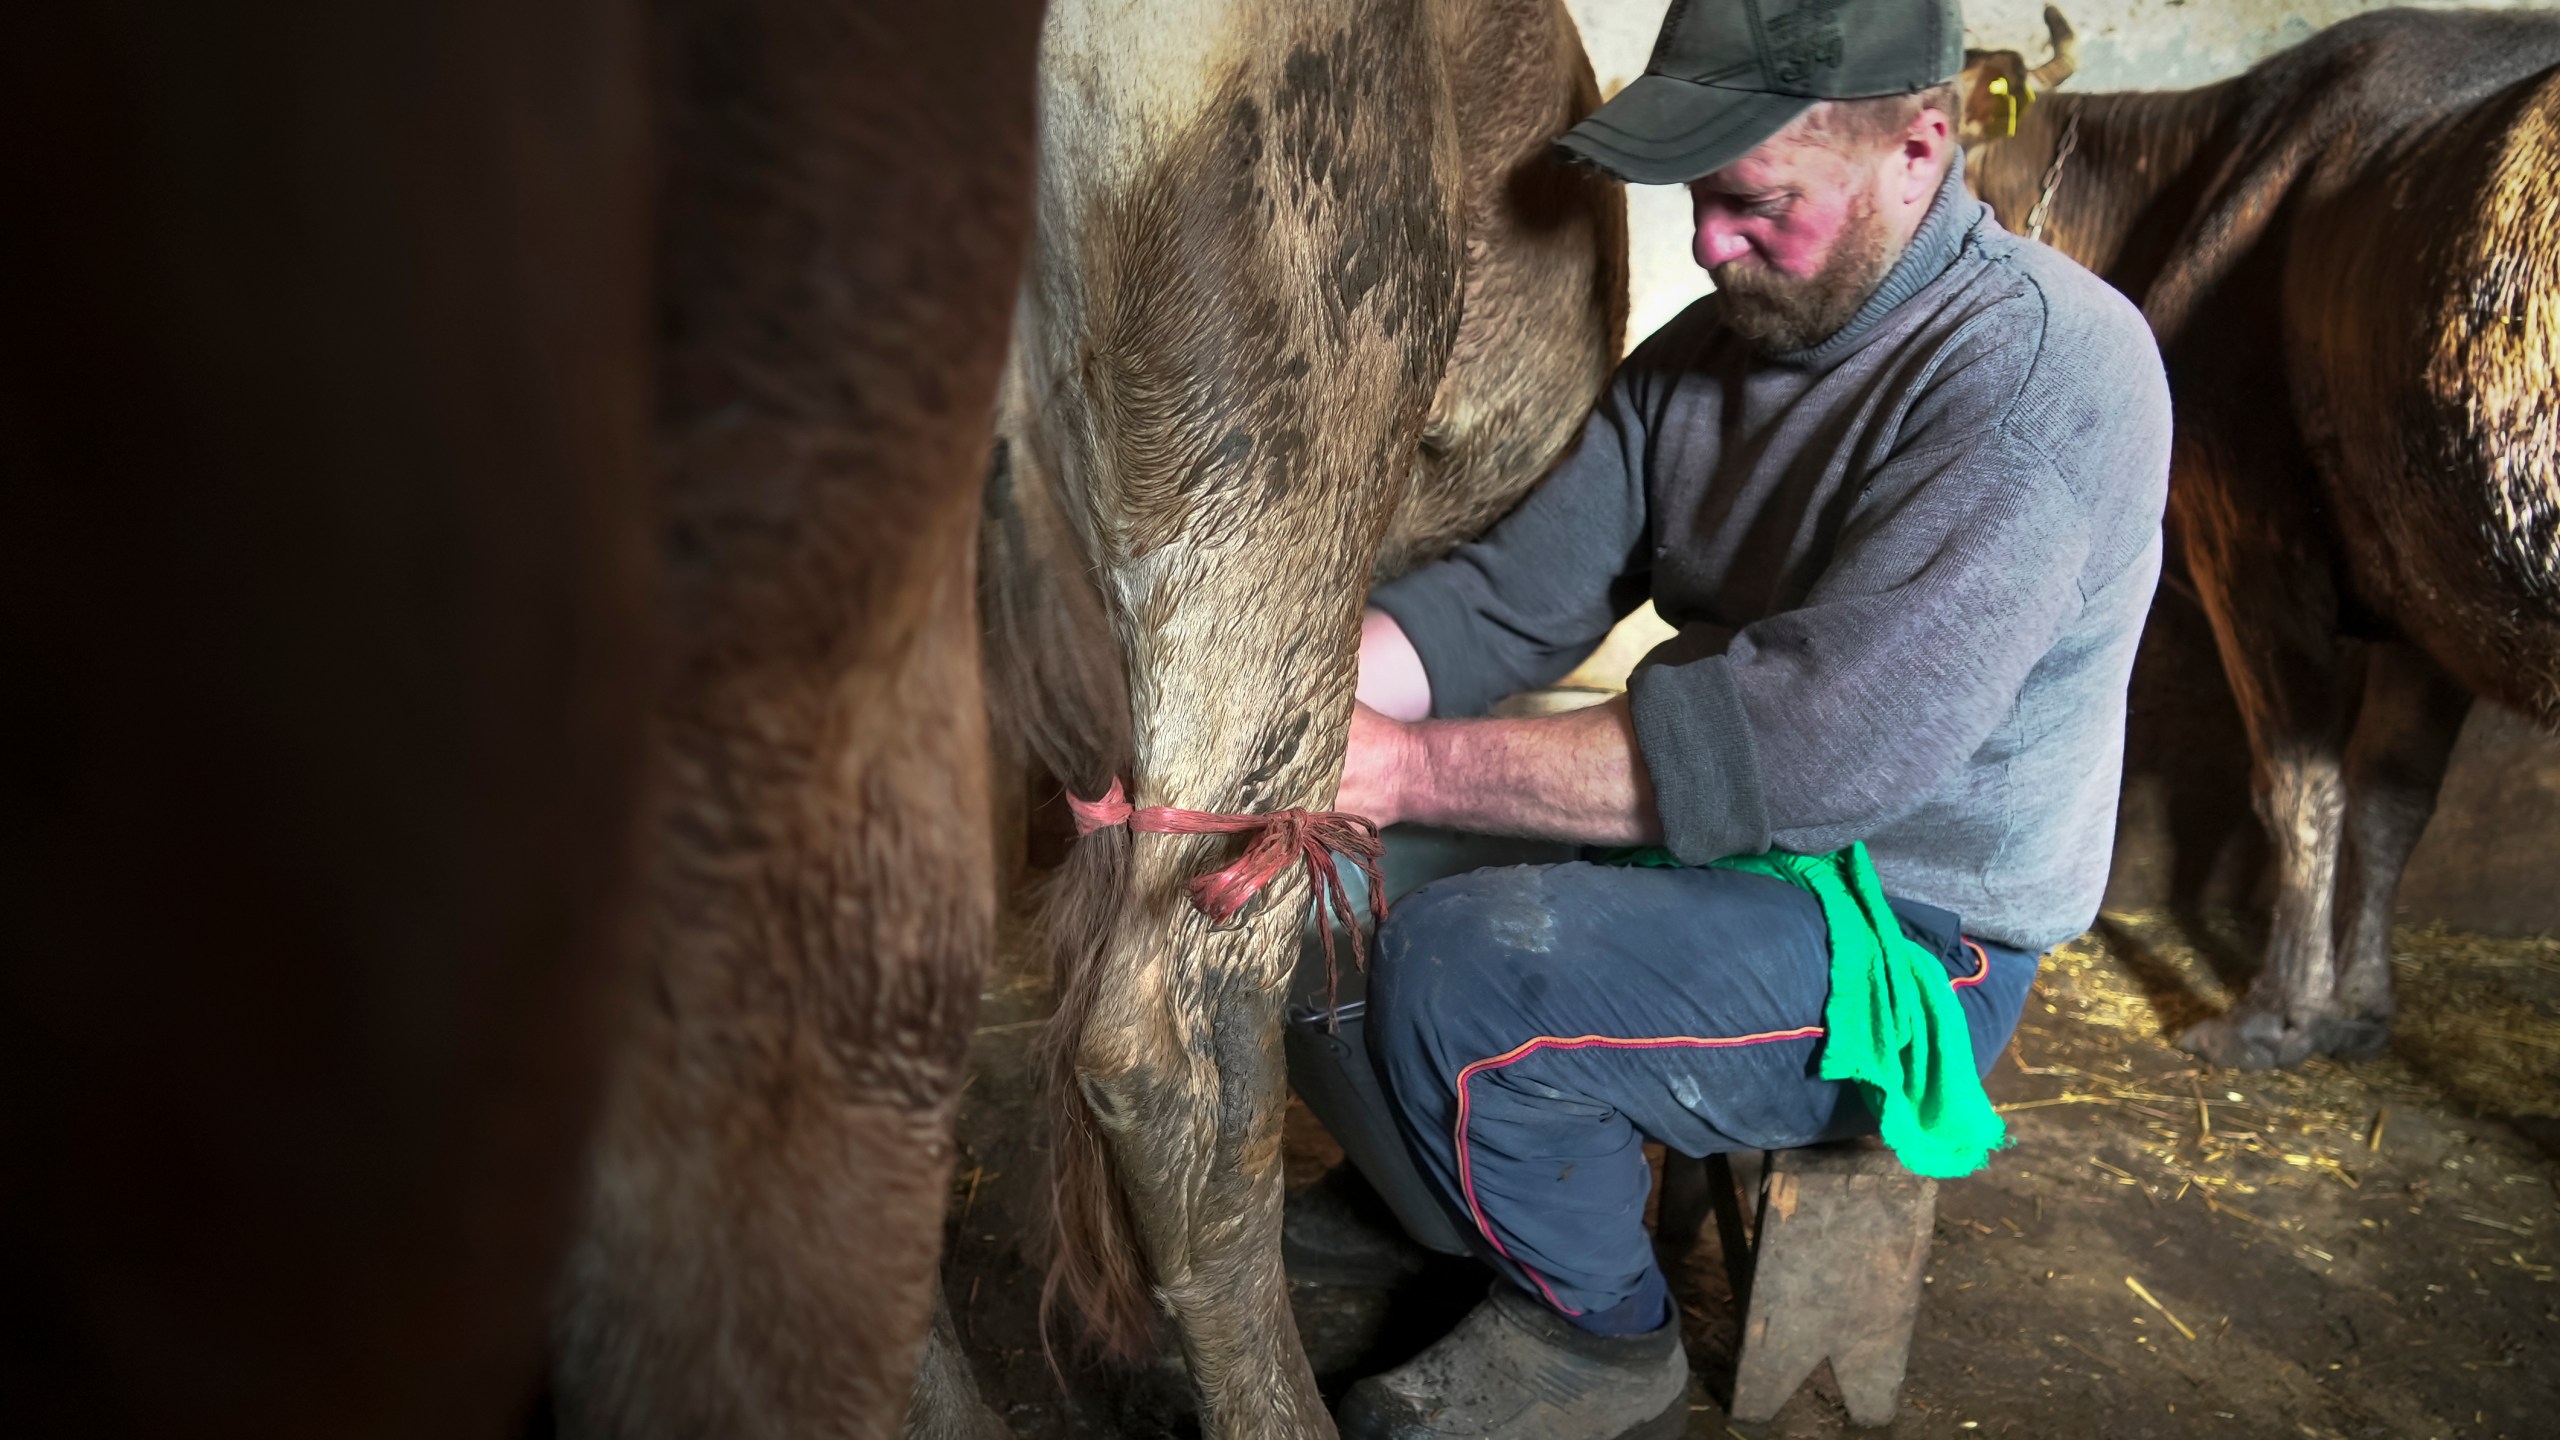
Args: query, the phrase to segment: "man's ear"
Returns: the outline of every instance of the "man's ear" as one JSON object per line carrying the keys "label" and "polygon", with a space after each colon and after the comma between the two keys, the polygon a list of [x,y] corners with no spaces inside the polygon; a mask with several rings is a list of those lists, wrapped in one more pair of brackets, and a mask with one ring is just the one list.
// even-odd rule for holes
{"label": "man's ear", "polygon": [[1900,198],[1904,204],[1925,204],[1935,194],[1957,142],[1950,116],[1935,107],[1927,107],[1916,115],[1899,143],[1902,163]]}

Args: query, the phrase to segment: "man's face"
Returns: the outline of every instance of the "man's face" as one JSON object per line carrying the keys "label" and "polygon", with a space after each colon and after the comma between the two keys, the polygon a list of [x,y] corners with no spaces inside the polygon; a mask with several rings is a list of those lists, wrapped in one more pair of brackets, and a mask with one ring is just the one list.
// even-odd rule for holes
{"label": "man's face", "polygon": [[1810,348],[1842,329],[1888,273],[1912,230],[1896,223],[1897,198],[1908,189],[1906,154],[1897,146],[1835,146],[1801,120],[1733,164],[1690,183],[1695,223],[1693,254],[1721,291],[1725,323],[1769,353]]}

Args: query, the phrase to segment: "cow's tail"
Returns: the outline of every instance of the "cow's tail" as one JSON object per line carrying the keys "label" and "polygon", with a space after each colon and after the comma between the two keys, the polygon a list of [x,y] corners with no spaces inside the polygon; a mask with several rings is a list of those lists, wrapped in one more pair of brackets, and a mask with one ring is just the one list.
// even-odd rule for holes
{"label": "cow's tail", "polygon": [[[981,574],[991,734],[1034,792],[1062,786],[1081,796],[1100,796],[1132,763],[1131,717],[1126,668],[1086,543],[1026,424],[1000,424],[984,516]],[[1135,1359],[1149,1351],[1157,1317],[1135,1221],[1123,1196],[1111,1147],[1078,1081],[1078,1054],[1103,983],[1107,947],[1120,925],[1129,886],[1130,837],[1126,829],[1108,829],[1077,840],[1047,881],[1037,931],[1049,961],[1056,1006],[1043,1041],[1042,1065],[1051,1115],[1051,1222],[1041,1312],[1045,1345],[1062,1298],[1081,1315],[1089,1342],[1113,1358]]]}
{"label": "cow's tail", "polygon": [[1128,882],[1130,833],[1118,827],[1083,838],[1058,873],[1044,915],[1059,1002],[1042,1045],[1052,1124],[1050,1159],[1053,1227],[1040,1311],[1045,1345],[1062,1297],[1083,1317],[1086,1338],[1110,1359],[1136,1362],[1151,1351],[1157,1317],[1147,1265],[1110,1143],[1080,1083],[1078,1054],[1101,987],[1106,947],[1117,927]]}

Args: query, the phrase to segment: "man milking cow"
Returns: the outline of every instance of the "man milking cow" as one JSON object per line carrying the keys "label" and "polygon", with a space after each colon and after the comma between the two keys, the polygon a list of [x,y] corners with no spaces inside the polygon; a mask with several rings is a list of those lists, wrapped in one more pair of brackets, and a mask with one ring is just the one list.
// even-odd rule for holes
{"label": "man milking cow", "polygon": [[[2160,566],[2169,405],[2154,340],[2131,304],[2053,251],[2009,236],[1964,189],[1955,130],[1963,40],[1955,0],[1699,0],[1674,5],[1647,73],[1558,143],[1628,182],[1690,187],[1696,256],[1718,287],[1629,356],[1557,472],[1485,538],[1373,594],[1340,806],[1374,818],[1583,844],[1591,861],[1474,871],[1408,895],[1381,929],[1369,985],[1366,1042],[1413,1170],[1371,1179],[1431,1204],[1502,1278],[1465,1322],[1410,1364],[1357,1385],[1341,1411],[1346,1435],[1595,1437],[1676,1435],[1687,1419],[1678,1321],[1643,1226],[1649,1139],[1691,1156],[1879,1133],[1914,1171],[1955,1176],[1979,1167],[2001,1130],[1979,1084],[2013,1028],[2042,952],[2092,920],[2108,869],[2130,665]],[[1676,630],[1609,704],[1538,718],[1475,718],[1507,693],[1552,683],[1648,596]]]}

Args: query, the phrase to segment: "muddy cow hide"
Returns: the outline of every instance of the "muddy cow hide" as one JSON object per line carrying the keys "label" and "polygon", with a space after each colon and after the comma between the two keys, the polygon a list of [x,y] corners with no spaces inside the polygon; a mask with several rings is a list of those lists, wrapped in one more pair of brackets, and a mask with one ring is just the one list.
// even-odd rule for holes
{"label": "muddy cow hide", "polygon": [[2475,694],[2560,724],[2560,270],[2560,15],[2388,11],[2346,20],[2229,82],[2187,92],[2046,97],[2026,109],[2014,138],[1987,143],[1970,163],[1974,185],[2014,230],[2043,202],[2044,237],[2141,303],[2162,345],[2177,413],[2170,512],[2249,730],[2258,808],[2275,844],[2278,893],[2263,967],[2237,1007],[2188,1030],[2181,1043],[2217,1063],[2268,1068],[2320,1053],[2366,1056],[2385,1044],[2392,1010],[2390,944],[2395,892]]}
{"label": "muddy cow hide", "polygon": [[[1623,310],[1623,198],[1611,183],[1550,160],[1546,144],[1598,101],[1573,25],[1557,0],[1319,0],[1315,4],[1061,1],[1044,36],[1037,226],[987,504],[987,587],[1000,731],[1086,799],[1125,779],[1133,802],[1232,813],[1324,808],[1338,783],[1366,585],[1433,556],[1505,511],[1568,445],[1615,360]],[[1235,858],[1238,841],[1103,829],[1077,842],[1054,886],[1048,928],[1061,996],[1052,1045],[1061,1287],[1107,1346],[1139,1348],[1160,1309],[1171,1316],[1214,1436],[1330,1434],[1330,1425],[1292,1328],[1277,1246],[1283,1084],[1276,1028],[1309,894],[1303,869],[1284,872],[1236,923],[1215,927],[1191,906],[1184,883]]]}
{"label": "muddy cow hide", "polygon": [[951,10],[873,0],[227,7],[103,0],[22,15],[0,60],[0,175],[19,202],[0,232],[0,562],[10,766],[0,837],[0,1435],[502,1436],[535,1390],[610,1039],[628,1033],[559,1325],[561,1423],[575,1435],[883,1436],[895,1430],[928,1314],[952,1098],[991,912],[971,556],[994,394],[1029,216],[1035,0]]}

